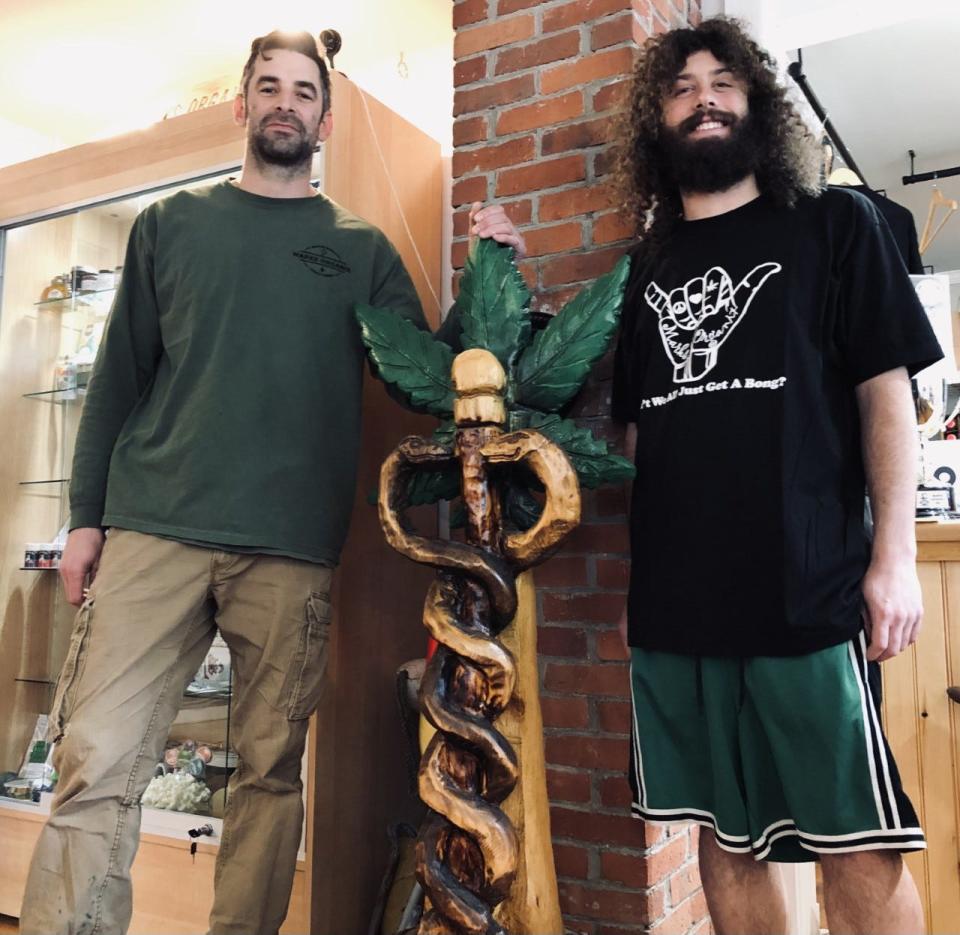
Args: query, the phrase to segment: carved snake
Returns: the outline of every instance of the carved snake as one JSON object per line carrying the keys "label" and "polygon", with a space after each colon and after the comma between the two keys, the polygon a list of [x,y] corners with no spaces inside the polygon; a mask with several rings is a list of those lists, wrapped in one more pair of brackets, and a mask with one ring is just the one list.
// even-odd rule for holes
{"label": "carved snake", "polygon": [[[506,897],[517,871],[518,844],[515,830],[499,806],[518,782],[517,758],[510,744],[492,724],[509,703],[517,680],[513,657],[494,637],[513,617],[517,608],[516,573],[543,560],[579,521],[580,501],[576,476],[561,449],[538,433],[526,430],[503,435],[493,426],[458,430],[455,452],[415,436],[405,439],[385,461],[380,474],[379,515],[389,545],[410,559],[441,569],[426,595],[423,622],[439,645],[426,670],[421,688],[421,710],[437,731],[424,753],[419,776],[420,797],[434,811],[418,844],[418,876],[431,901],[419,932],[505,935],[492,910]],[[401,518],[407,472],[460,458],[466,501],[469,485],[476,485],[463,452],[473,443],[473,466],[523,461],[545,486],[546,498],[541,517],[529,530],[503,537],[499,556],[493,547],[425,538],[407,530]]]}

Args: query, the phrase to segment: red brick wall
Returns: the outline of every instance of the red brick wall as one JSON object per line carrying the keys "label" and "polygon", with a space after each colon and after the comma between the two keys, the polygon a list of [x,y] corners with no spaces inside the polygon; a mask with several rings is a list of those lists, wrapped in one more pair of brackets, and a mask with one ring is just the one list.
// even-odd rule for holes
{"label": "red brick wall", "polygon": [[[627,230],[610,203],[609,176],[614,121],[638,42],[673,25],[700,21],[695,0],[460,0],[452,7],[455,30],[453,195],[454,217],[453,267],[462,266],[467,244],[467,208],[472,201],[501,202],[524,233],[530,256],[520,266],[541,310],[556,311],[587,282],[610,269],[629,243]],[[614,623],[625,598],[628,550],[622,491],[609,490],[585,494],[584,521],[562,553],[538,570],[542,693],[555,854],[563,910],[569,930],[590,935],[625,935],[629,932],[706,933],[710,925],[696,867],[696,832],[681,828],[667,833],[629,817],[630,791],[624,776],[628,757],[628,674]],[[608,418],[610,358],[601,364],[575,405],[575,417],[601,435],[616,437]]]}

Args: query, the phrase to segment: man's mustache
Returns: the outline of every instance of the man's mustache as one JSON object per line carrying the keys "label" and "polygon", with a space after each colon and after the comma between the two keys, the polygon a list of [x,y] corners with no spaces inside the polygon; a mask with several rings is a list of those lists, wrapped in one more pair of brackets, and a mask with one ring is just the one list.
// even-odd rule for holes
{"label": "man's mustache", "polygon": [[305,133],[306,129],[302,122],[297,118],[292,116],[287,117],[283,117],[273,114],[263,118],[259,126],[259,130],[265,130],[269,124],[279,124],[297,129],[300,133]]}

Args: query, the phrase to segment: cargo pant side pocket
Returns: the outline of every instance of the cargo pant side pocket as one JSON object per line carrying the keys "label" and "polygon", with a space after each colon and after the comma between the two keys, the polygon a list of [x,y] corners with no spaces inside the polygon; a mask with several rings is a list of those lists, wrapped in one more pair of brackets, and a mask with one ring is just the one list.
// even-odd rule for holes
{"label": "cargo pant side pocket", "polygon": [[299,720],[309,717],[318,706],[322,694],[329,653],[330,631],[332,611],[327,593],[313,592],[307,601],[304,610],[304,618],[295,652],[284,683],[283,696],[286,702],[287,717],[291,720]]}
{"label": "cargo pant side pocket", "polygon": [[48,720],[47,741],[51,743],[59,742],[65,734],[75,703],[80,680],[84,667],[86,650],[94,605],[94,599],[88,598],[77,613],[67,655],[59,675]]}

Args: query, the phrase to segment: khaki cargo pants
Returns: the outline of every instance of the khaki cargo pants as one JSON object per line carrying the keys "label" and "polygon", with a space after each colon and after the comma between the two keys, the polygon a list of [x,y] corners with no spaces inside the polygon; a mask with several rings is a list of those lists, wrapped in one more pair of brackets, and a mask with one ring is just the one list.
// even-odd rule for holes
{"label": "khaki cargo pants", "polygon": [[185,688],[204,659],[218,626],[231,652],[234,682],[232,735],[240,763],[232,778],[217,863],[210,932],[250,935],[276,934],[286,914],[303,823],[301,768],[308,718],[320,701],[329,636],[331,568],[276,556],[228,553],[123,530],[110,531],[90,595],[80,611],[51,712],[51,730],[60,737],[54,757],[59,780],[51,814],[33,856],[21,916],[21,932],[32,935],[119,935],[127,930],[131,916],[131,868],[139,841],[140,799],[160,759]]}

